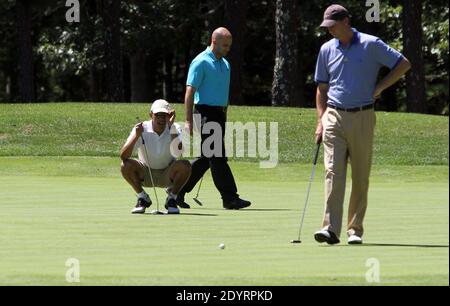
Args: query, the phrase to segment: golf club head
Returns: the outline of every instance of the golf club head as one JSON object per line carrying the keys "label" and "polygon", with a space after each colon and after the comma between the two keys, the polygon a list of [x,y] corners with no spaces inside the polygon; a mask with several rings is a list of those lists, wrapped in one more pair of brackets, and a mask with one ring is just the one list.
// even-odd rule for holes
{"label": "golf club head", "polygon": [[198,205],[203,206],[203,205],[200,200],[196,199],[198,198],[193,198],[193,199]]}
{"label": "golf club head", "polygon": [[291,240],[291,243],[294,244],[300,244],[301,242],[301,240]]}
{"label": "golf club head", "polygon": [[155,215],[165,215],[165,213],[158,210],[154,210],[150,212],[150,214]]}

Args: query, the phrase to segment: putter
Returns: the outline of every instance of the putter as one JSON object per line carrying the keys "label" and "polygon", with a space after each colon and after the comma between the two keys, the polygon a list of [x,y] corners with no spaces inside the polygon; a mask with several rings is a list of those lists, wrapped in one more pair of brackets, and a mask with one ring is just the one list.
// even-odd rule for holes
{"label": "putter", "polygon": [[318,143],[313,163],[313,167],[309,182],[308,188],[307,191],[306,198],[300,224],[298,239],[296,240],[291,240],[291,243],[296,244],[300,244],[301,242],[301,233],[304,221],[305,213],[306,213],[307,205],[309,197],[311,185],[314,177],[316,167],[319,154],[320,150],[320,143]]}
{"label": "putter", "polygon": [[[157,204],[157,209],[152,211],[151,212],[152,215],[165,215],[165,213],[160,211],[159,208],[159,200],[157,194],[156,189],[153,178],[150,166],[148,162],[148,153],[146,149],[145,143],[142,133],[141,135],[141,139],[143,144],[145,155],[145,159],[147,163],[150,175],[151,181],[153,188]],[[137,122],[141,122],[138,116],[135,118],[139,121]]]}
{"label": "putter", "polygon": [[203,204],[198,198],[200,190],[204,176],[202,176],[197,192],[196,196],[193,199],[198,205],[203,206]]}

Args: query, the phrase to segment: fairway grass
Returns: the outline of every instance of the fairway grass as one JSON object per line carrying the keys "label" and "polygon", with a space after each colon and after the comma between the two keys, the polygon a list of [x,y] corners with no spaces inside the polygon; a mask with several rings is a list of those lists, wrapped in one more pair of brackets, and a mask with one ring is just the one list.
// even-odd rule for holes
{"label": "fairway grass", "polygon": [[[122,103],[40,103],[36,104],[0,104],[0,156],[102,156],[115,157],[131,131],[137,117],[146,118],[150,104]],[[377,112],[377,125],[375,130],[374,153],[374,164],[407,165],[448,165],[449,147],[449,117],[415,114]],[[228,111],[228,120],[232,122],[251,123],[267,123],[266,135],[269,133],[269,122],[278,122],[278,150],[280,163],[310,163],[315,146],[313,141],[316,121],[316,109],[289,108],[285,107],[255,107],[231,106]],[[182,104],[174,104],[177,114],[177,121],[184,121],[184,108]],[[260,162],[255,158],[246,157],[237,160],[249,162]]]}
{"label": "fairway grass", "polygon": [[[380,285],[449,285],[449,205],[448,166],[398,166],[374,165],[366,224],[365,246],[347,246],[343,232],[341,245],[335,246],[317,245],[311,234],[320,227],[323,208],[323,168],[319,164],[313,184],[302,237],[303,244],[293,246],[289,241],[297,238],[300,215],[304,202],[311,166],[300,164],[281,164],[275,169],[259,169],[255,163],[231,162],[241,195],[253,201],[251,208],[240,211],[227,211],[222,209],[218,194],[208,173],[199,196],[205,206],[200,208],[192,201],[195,191],[186,198],[193,208],[177,216],[131,215],[130,211],[136,199],[131,189],[119,175],[118,158],[100,157],[0,157],[0,281],[0,285],[66,285],[67,259],[76,258],[80,263],[80,285],[378,285],[366,281],[368,259],[376,259],[380,266]],[[160,201],[164,201],[164,191],[158,190]],[[226,245],[224,250],[219,249],[220,242]]]}

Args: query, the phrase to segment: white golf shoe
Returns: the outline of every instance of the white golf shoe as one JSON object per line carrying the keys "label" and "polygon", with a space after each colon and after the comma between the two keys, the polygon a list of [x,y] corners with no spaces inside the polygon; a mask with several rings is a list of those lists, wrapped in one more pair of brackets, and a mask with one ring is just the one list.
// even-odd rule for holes
{"label": "white golf shoe", "polygon": [[348,244],[353,245],[359,245],[363,243],[362,238],[358,236],[353,234],[348,237]]}
{"label": "white golf shoe", "polygon": [[132,210],[131,213],[134,214],[141,214],[145,213],[146,208],[151,207],[149,206],[153,203],[152,202],[149,198],[148,201],[142,198],[139,198],[136,205]]}

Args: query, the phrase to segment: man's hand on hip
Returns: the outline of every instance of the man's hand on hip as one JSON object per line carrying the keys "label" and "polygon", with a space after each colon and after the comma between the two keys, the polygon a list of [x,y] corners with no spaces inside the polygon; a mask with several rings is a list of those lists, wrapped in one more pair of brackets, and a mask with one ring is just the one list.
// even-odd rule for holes
{"label": "man's hand on hip", "polygon": [[383,90],[378,86],[377,86],[374,92],[373,97],[376,100],[381,98],[381,95]]}

